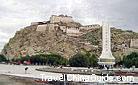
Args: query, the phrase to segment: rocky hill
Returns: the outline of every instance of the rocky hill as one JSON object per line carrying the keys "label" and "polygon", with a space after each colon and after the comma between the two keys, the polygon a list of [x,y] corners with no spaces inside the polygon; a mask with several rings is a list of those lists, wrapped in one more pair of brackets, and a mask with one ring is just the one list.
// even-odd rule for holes
{"label": "rocky hill", "polygon": [[[61,25],[61,22],[57,25],[52,28],[52,26],[50,27],[46,27],[46,29],[45,30],[37,31],[38,25],[44,25],[49,26],[50,22],[48,22],[44,23],[34,24],[24,28],[19,31],[17,31],[14,37],[9,40],[9,41],[4,47],[1,53],[11,58],[21,56],[29,55],[33,55],[43,53],[47,54],[48,53],[56,53],[62,55],[63,57],[70,58],[70,57],[78,52],[83,52],[88,51],[97,55],[97,58],[100,54],[102,49],[102,42],[101,33],[102,35],[101,27],[98,28],[94,27],[88,30],[87,27],[85,31],[85,29],[80,29],[77,27],[83,26],[75,21],[74,24],[77,23],[75,28],[68,28],[69,29],[79,29],[79,34],[77,31],[75,34],[73,30],[73,34],[78,35],[76,36],[69,35],[60,27],[64,24]],[[112,31],[111,29],[112,35],[112,51],[114,56],[119,60],[123,57],[122,56],[129,52],[129,51],[131,48],[131,41],[132,39],[137,40],[138,38],[138,33],[137,33],[130,31],[124,31],[120,29],[117,29],[112,27]],[[67,28],[68,22],[67,22],[63,25]],[[135,49],[130,51],[132,51],[136,50],[137,52],[137,48],[133,48]]]}

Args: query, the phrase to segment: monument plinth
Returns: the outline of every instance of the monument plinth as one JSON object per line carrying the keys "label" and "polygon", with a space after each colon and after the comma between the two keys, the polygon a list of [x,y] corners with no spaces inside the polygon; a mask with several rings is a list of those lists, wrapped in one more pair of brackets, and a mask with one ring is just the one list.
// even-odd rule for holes
{"label": "monument plinth", "polygon": [[115,64],[115,59],[112,54],[111,49],[111,33],[110,28],[108,24],[103,24],[102,29],[102,45],[103,43],[102,48],[102,53],[100,57],[99,56],[99,60],[98,64],[101,65],[105,65],[103,66],[107,65],[105,66],[111,66]]}

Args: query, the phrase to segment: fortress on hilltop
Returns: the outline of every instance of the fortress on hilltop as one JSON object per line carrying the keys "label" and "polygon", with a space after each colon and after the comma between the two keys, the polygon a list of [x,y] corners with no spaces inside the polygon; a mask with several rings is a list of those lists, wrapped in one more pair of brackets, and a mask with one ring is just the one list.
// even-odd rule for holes
{"label": "fortress on hilltop", "polygon": [[[15,58],[24,57],[27,55],[33,55],[42,54],[55,53],[60,55],[66,58],[69,58],[79,52],[90,52],[95,54],[99,57],[102,51],[102,26],[98,24],[82,25],[81,23],[77,22],[73,19],[73,17],[65,15],[53,15],[48,19],[50,20],[39,22],[32,22],[30,26],[27,26],[16,32],[14,37],[11,38],[7,44],[6,43],[4,47],[2,50],[1,54],[5,55],[5,56],[9,57],[9,59]],[[116,59],[118,62],[121,58],[122,60],[122,54],[123,56],[132,52],[138,52],[138,33],[133,32],[129,31],[124,31],[120,29],[113,27],[109,28],[111,29],[111,50],[113,53],[113,55]],[[103,46],[106,46],[108,49],[109,44],[105,45]],[[105,59],[102,58],[101,62],[102,61]],[[109,33],[109,32],[110,31],[106,32]],[[104,35],[106,33],[105,31]],[[107,36],[109,35],[108,33]]]}
{"label": "fortress on hilltop", "polygon": [[77,22],[75,22],[71,16],[63,15],[57,15],[59,16],[55,15],[53,15],[51,16],[49,21],[37,22],[32,22],[31,25],[37,25],[37,30],[35,31],[40,31],[42,32],[48,30],[48,31],[52,30],[56,30],[60,29],[61,30],[65,33],[70,36],[79,36],[85,33],[82,31],[86,31],[96,28],[100,28],[101,26],[97,24],[89,25],[84,26]]}

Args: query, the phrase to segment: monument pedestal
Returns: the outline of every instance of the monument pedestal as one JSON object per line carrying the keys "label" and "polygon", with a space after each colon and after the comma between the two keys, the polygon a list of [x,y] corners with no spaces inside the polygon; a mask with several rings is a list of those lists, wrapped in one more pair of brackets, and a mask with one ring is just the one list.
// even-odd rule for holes
{"label": "monument pedestal", "polygon": [[106,65],[110,66],[115,64],[115,59],[112,59],[100,58],[98,64],[101,65]]}

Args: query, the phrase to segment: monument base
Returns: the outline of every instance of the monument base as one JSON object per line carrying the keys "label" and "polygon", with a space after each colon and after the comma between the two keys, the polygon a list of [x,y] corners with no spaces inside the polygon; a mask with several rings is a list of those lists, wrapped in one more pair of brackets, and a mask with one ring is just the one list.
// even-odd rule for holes
{"label": "monument base", "polygon": [[102,65],[105,66],[103,65],[112,66],[115,64],[115,59],[108,59],[100,58],[98,64],[100,65]]}

